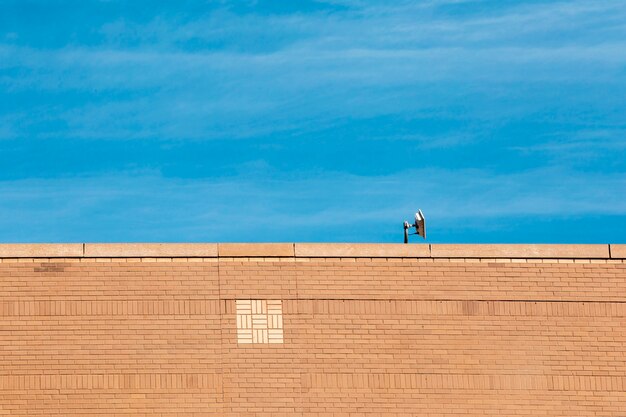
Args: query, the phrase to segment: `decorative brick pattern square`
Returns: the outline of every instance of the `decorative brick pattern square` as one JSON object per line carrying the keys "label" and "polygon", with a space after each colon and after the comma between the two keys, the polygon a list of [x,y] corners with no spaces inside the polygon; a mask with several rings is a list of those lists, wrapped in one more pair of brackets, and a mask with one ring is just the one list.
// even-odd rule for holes
{"label": "decorative brick pattern square", "polygon": [[237,328],[237,338],[239,344],[256,344],[283,343],[282,300],[236,300]]}

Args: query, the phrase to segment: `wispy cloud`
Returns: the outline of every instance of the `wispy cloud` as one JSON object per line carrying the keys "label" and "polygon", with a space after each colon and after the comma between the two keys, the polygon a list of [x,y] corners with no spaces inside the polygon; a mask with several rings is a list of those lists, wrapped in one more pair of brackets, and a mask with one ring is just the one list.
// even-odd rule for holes
{"label": "wispy cloud", "polygon": [[626,6],[620,2],[444,0],[390,2],[350,0],[287,2],[149,2],[112,2],[33,2],[26,14],[12,1],[0,3],[0,8],[0,92],[0,192],[5,203],[0,207],[0,233],[8,240],[251,240],[250,232],[264,240],[350,240],[395,239],[397,223],[420,205],[443,230],[500,219],[509,225],[524,216],[622,216],[626,211],[625,185],[626,159],[619,157],[624,150],[626,78]]}
{"label": "wispy cloud", "polygon": [[34,110],[34,114],[46,112],[58,122],[43,132],[33,129],[34,117],[10,128],[19,134],[41,137],[129,138],[158,137],[201,138],[262,135],[272,131],[300,130],[348,117],[370,117],[376,114],[426,114],[446,102],[476,97],[486,100],[476,108],[466,108],[469,117],[497,119],[514,117],[538,111],[535,103],[495,106],[488,100],[516,88],[529,88],[540,83],[546,91],[563,84],[585,82],[601,89],[614,82],[626,63],[625,28],[618,16],[626,17],[625,7],[577,1],[524,4],[513,6],[492,4],[489,15],[472,10],[473,2],[428,2],[421,4],[350,3],[345,11],[284,14],[239,14],[224,8],[190,19],[159,17],[145,23],[122,19],[102,25],[100,42],[94,46],[66,45],[54,49],[6,44],[0,47],[0,85],[13,95],[36,91],[50,96],[88,94],[89,100],[66,100],[64,104],[51,107],[51,98],[42,97],[46,105]]}
{"label": "wispy cloud", "polygon": [[484,170],[451,171],[430,169],[409,171],[387,176],[358,176],[335,173],[290,177],[262,169],[254,175],[196,180],[169,179],[152,172],[120,173],[102,176],[45,180],[0,181],[4,203],[0,211],[0,230],[6,239],[15,241],[72,239],[79,240],[259,240],[316,240],[321,233],[329,240],[372,240],[371,230],[380,230],[390,239],[396,237],[399,223],[419,206],[428,214],[434,239],[446,239],[446,230],[487,220],[511,223],[518,217],[547,216],[622,215],[626,210],[626,200],[615,190],[626,189],[626,174],[590,174],[559,169],[541,169],[511,174],[499,174]]}
{"label": "wispy cloud", "polygon": [[568,155],[572,151],[595,148],[598,151],[607,151],[605,150],[618,151],[626,148],[626,130],[605,128],[606,129],[585,130],[570,132],[557,132],[548,136],[544,142],[528,146],[518,146],[513,149],[525,152],[551,152],[562,155]]}

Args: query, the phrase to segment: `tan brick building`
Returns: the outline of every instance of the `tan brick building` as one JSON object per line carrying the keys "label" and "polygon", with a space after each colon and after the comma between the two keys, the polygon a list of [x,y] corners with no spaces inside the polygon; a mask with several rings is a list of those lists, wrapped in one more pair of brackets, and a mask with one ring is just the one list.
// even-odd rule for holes
{"label": "tan brick building", "polygon": [[167,244],[132,245],[70,244],[66,245],[0,245],[0,416],[50,416],[363,416],[626,416],[626,245],[358,245],[334,244]]}

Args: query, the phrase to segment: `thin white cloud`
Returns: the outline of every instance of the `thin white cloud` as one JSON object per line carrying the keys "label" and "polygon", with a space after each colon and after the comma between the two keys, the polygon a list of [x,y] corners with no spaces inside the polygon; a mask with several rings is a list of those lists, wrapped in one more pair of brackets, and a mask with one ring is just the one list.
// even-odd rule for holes
{"label": "thin white cloud", "polygon": [[[626,45],[626,8],[622,2],[571,1],[491,4],[488,14],[457,9],[481,2],[432,0],[423,2],[339,1],[347,10],[279,15],[239,14],[223,10],[191,18],[157,16],[146,24],[118,19],[93,30],[102,38],[90,46],[75,43],[52,48],[38,48],[22,44],[18,36],[5,36],[0,47],[0,100],[30,96],[30,104],[20,107],[9,105],[0,117],[0,139],[13,139],[230,139],[278,136],[283,133],[305,133],[315,141],[315,134],[355,120],[394,116],[398,120],[444,119],[462,121],[462,127],[435,133],[405,130],[362,134],[367,140],[394,141],[393,146],[419,146],[421,150],[452,148],[484,139],[509,122],[575,125],[580,133],[556,132],[554,137],[511,138],[504,132],[488,145],[554,157],[539,161],[534,169],[455,169],[451,161],[432,161],[450,168],[404,169],[392,175],[357,176],[339,172],[294,171],[279,174],[261,160],[240,167],[241,176],[204,179],[168,179],[155,172],[123,172],[100,176],[0,181],[0,233],[4,240],[128,240],[247,240],[257,235],[266,240],[300,240],[319,235],[367,240],[369,226],[391,231],[418,207],[423,207],[435,228],[472,227],[472,222],[507,221],[530,215],[553,217],[626,214],[626,174],[576,171],[575,158],[587,160],[592,152],[623,152]],[[266,146],[279,146],[282,139],[272,138]],[[561,166],[545,166],[556,160]]]}
{"label": "thin white cloud", "polygon": [[532,170],[518,173],[499,174],[483,170],[413,170],[387,176],[365,177],[335,173],[322,175],[312,173],[293,176],[268,172],[261,166],[254,176],[186,180],[165,178],[150,172],[125,173],[88,177],[43,180],[39,179],[0,182],[3,204],[0,210],[0,230],[6,241],[54,240],[56,235],[78,240],[244,240],[248,236],[261,236],[274,240],[296,240],[333,230],[341,237],[353,233],[356,239],[370,239],[368,228],[392,228],[419,207],[425,210],[434,229],[449,229],[462,225],[466,228],[489,219],[514,223],[519,216],[547,216],[622,215],[626,210],[626,200],[616,191],[626,189],[626,174],[591,174],[556,168]]}
{"label": "thin white cloud", "polygon": [[[4,126],[4,131],[20,137],[58,138],[69,137],[109,139],[247,137],[333,125],[339,119],[372,117],[380,114],[429,115],[448,107],[448,117],[466,117],[478,120],[506,120],[540,112],[552,99],[577,105],[576,92],[564,97],[539,96],[551,90],[567,95],[567,86],[585,83],[591,88],[603,89],[613,85],[616,93],[624,89],[623,68],[626,63],[626,7],[618,3],[580,1],[534,3],[514,5],[493,5],[490,13],[454,13],[445,7],[473,5],[481,2],[434,1],[420,2],[348,2],[346,11],[303,13],[280,15],[236,14],[225,9],[187,20],[180,17],[158,16],[146,24],[122,20],[106,23],[100,30],[103,39],[96,46],[68,45],[55,49],[40,49],[8,43],[0,46],[0,87],[11,94],[83,94],[93,98],[81,101],[45,102],[28,110],[29,118]],[[516,98],[522,90],[531,91],[531,100],[515,100],[507,105],[498,105],[493,98],[503,97]],[[465,101],[467,97],[479,98],[476,107],[459,112],[448,104]],[[33,127],[50,118],[56,122],[44,130]]]}

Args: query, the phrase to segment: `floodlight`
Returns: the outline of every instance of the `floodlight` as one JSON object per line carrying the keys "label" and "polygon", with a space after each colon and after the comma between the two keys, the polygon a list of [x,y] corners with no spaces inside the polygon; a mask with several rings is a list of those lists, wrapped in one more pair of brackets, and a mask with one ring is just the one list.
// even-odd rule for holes
{"label": "floodlight", "polygon": [[408,243],[409,229],[411,228],[415,228],[416,232],[410,234],[415,234],[421,236],[426,240],[425,218],[421,210],[419,208],[415,215],[415,224],[409,224],[406,220],[404,223],[404,244]]}

